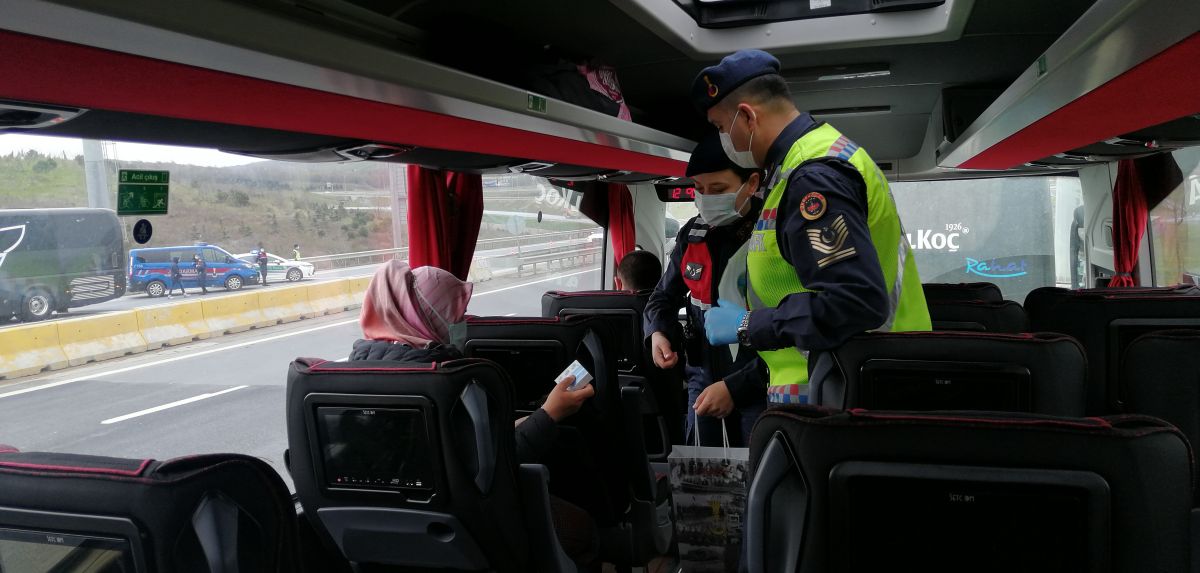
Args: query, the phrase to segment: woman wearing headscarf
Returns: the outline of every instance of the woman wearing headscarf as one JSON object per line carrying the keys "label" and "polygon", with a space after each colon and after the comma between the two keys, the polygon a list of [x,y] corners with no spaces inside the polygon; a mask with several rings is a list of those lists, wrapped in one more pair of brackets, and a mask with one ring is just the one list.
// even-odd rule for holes
{"label": "woman wearing headscarf", "polygon": [[[380,266],[367,287],[360,318],[364,338],[355,342],[349,359],[353,361],[387,360],[426,363],[442,362],[462,358],[461,348],[465,338],[465,315],[474,287],[441,268],[427,266],[411,269],[407,263],[394,260]],[[554,387],[539,410],[517,422],[515,431],[517,463],[538,463],[554,443],[557,432],[557,422],[577,412],[585,401],[594,395],[595,388],[590,384],[573,391],[567,390],[574,378],[568,377]],[[551,496],[551,510],[557,534],[565,552],[584,569],[591,569],[597,566],[598,537],[590,518],[582,509]]]}

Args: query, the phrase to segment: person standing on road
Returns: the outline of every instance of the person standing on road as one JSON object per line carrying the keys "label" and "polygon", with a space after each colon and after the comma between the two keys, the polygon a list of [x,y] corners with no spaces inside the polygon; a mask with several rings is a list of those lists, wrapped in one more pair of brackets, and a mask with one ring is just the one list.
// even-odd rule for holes
{"label": "person standing on road", "polygon": [[267,252],[261,242],[259,243],[256,258],[260,271],[262,285],[267,286],[268,267],[269,261]]}
{"label": "person standing on road", "polygon": [[170,270],[171,274],[171,286],[166,297],[171,299],[175,290],[177,287],[184,296],[188,296],[182,282],[183,280],[179,257],[173,257]]}
{"label": "person standing on road", "polygon": [[206,286],[207,279],[206,272],[207,270],[206,263],[200,254],[196,254],[194,257],[194,264],[196,272],[198,285],[202,290],[202,294],[208,294]]}
{"label": "person standing on road", "polygon": [[301,259],[301,255],[298,244],[295,244],[293,248],[293,260],[296,261],[300,261]]}

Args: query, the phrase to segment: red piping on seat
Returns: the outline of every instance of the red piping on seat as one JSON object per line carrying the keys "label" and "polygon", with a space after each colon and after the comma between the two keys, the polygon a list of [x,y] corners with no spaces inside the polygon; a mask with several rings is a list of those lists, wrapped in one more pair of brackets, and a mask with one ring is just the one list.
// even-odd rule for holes
{"label": "red piping on seat", "polygon": [[0,461],[0,467],[4,467],[45,471],[60,471],[64,472],[115,475],[131,477],[138,477],[153,460],[149,459],[144,459],[136,470],[123,470],[107,468],[96,468],[50,465],[27,463]]}
{"label": "red piping on seat", "polygon": [[[239,125],[512,157],[682,177],[686,162],[478,121],[181,64],[7,31],[0,31],[0,77],[7,78],[0,86],[1,98]],[[130,78],[153,78],[146,81],[134,81]]]}

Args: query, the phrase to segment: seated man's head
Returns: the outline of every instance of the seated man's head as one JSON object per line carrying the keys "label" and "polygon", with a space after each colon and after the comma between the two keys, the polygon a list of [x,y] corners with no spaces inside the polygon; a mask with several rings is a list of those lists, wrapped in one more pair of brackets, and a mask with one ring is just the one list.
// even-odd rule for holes
{"label": "seated man's head", "polygon": [[637,291],[653,289],[657,284],[663,272],[661,263],[658,258],[648,251],[636,250],[625,255],[616,268],[617,277],[620,281],[623,288],[627,290]]}
{"label": "seated man's head", "polygon": [[393,260],[381,266],[369,283],[363,304],[360,322],[365,338],[373,340],[387,340],[407,344],[416,348],[426,347],[432,342],[442,344],[454,344],[459,342],[454,331],[464,326],[462,322],[473,291],[473,284],[460,280],[451,273],[439,268],[428,266],[411,269],[407,263]]}

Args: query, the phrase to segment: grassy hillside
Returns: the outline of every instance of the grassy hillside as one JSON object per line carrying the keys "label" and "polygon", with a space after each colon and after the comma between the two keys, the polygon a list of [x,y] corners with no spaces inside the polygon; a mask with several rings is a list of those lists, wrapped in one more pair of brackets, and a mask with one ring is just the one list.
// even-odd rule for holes
{"label": "grassy hillside", "polygon": [[[289,256],[293,244],[299,243],[304,256],[393,248],[390,202],[391,166],[376,163],[316,164],[262,162],[232,167],[209,167],[168,163],[125,162],[108,164],[109,189],[115,206],[117,169],[158,169],[171,171],[170,215],[150,217],[155,233],[148,246],[166,246],[206,241],[236,253],[249,251],[262,242],[272,252]],[[50,157],[32,151],[0,157],[0,208],[87,207],[83,157]],[[531,177],[504,176],[490,179],[484,189],[486,210],[569,215],[566,205],[541,199]],[[578,221],[529,222],[525,234],[595,227],[586,218]],[[504,217],[488,215],[481,229],[480,238],[509,237]],[[123,222],[131,229],[137,218],[129,217]]]}

